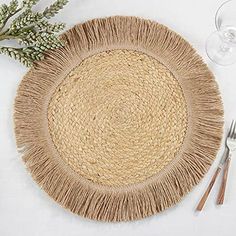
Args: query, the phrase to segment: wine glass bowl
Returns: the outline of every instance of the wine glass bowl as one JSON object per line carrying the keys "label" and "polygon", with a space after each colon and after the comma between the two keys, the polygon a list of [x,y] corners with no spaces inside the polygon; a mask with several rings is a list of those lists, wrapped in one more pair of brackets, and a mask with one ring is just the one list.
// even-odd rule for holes
{"label": "wine glass bowl", "polygon": [[230,65],[236,63],[236,0],[229,0],[222,4],[217,11],[215,17],[215,23],[217,31],[216,31],[210,35],[206,42],[206,51],[209,58],[214,62],[220,65]]}

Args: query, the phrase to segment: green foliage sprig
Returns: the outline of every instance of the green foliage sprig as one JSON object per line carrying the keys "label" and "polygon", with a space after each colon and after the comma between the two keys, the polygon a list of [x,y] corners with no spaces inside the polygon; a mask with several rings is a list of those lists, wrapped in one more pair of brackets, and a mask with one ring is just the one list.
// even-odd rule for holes
{"label": "green foliage sprig", "polygon": [[0,5],[0,41],[13,39],[19,43],[19,47],[15,48],[11,47],[0,46],[0,54],[4,54],[9,56],[19,61],[28,67],[32,66],[34,61],[40,60],[44,58],[44,52],[50,49],[54,49],[63,46],[63,42],[59,39],[57,33],[63,30],[66,24],[62,23],[57,23],[51,24],[48,20],[56,15],[68,2],[68,0],[58,0],[54,2],[51,6],[45,8],[44,12],[35,12],[31,9],[40,1],[38,0],[23,0],[20,6],[18,0],[12,0],[8,5],[4,4]]}

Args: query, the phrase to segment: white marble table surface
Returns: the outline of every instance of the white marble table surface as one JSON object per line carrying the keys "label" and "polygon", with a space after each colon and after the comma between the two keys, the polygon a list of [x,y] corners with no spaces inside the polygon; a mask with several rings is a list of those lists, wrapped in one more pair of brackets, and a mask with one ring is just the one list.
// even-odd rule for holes
{"label": "white marble table surface", "polygon": [[[200,184],[176,206],[160,214],[141,221],[126,223],[109,224],[90,221],[77,216],[63,209],[46,195],[32,180],[25,168],[16,149],[14,136],[12,115],[14,99],[18,85],[28,69],[4,56],[0,56],[0,236],[99,236],[114,236],[118,235],[131,236],[173,236],[183,236],[187,235],[196,236],[236,236],[236,187],[236,156],[232,163],[225,205],[221,207],[215,206],[216,194],[219,187],[219,181],[211,194],[204,211],[200,214],[195,214],[194,209],[213,172],[222,153],[221,149],[212,167]],[[166,25],[183,36],[193,45],[209,66],[215,75],[223,97],[225,113],[225,122],[228,126],[232,118],[236,118],[236,65],[225,67],[217,66],[210,62],[205,53],[205,41],[209,34],[215,30],[214,21],[214,14],[217,8],[223,1],[219,0],[128,0],[70,0],[68,6],[57,16],[58,20],[68,23],[68,28],[79,22],[83,22],[89,19],[114,15],[133,15],[155,20]],[[42,9],[43,5],[52,1],[46,0],[41,0],[41,4],[37,8]],[[8,0],[0,0],[1,4]]]}

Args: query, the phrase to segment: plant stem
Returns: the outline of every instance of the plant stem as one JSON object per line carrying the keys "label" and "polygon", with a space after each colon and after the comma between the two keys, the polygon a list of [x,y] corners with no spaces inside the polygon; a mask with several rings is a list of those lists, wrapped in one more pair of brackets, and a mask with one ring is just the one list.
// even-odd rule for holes
{"label": "plant stem", "polygon": [[8,35],[2,34],[4,35],[0,35],[0,41],[13,39],[17,39],[20,37],[16,36]]}

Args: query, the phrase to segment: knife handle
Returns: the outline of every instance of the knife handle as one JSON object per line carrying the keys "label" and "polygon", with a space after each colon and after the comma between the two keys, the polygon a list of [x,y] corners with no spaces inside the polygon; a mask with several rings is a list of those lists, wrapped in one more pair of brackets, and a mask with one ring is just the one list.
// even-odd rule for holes
{"label": "knife handle", "polygon": [[213,176],[206,190],[199,203],[196,209],[197,211],[201,211],[202,210],[209,195],[215,182],[217,177],[219,174],[221,170],[221,167],[218,167]]}
{"label": "knife handle", "polygon": [[220,188],[217,200],[217,204],[220,205],[222,205],[224,202],[225,193],[228,176],[228,174],[231,158],[229,158],[231,157],[227,158],[224,169],[223,177]]}

